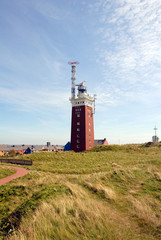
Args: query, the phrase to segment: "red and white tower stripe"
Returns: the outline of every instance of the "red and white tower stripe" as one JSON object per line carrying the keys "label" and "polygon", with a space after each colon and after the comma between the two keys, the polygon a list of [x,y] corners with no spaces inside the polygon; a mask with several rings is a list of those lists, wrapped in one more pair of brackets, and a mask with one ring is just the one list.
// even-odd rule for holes
{"label": "red and white tower stripe", "polygon": [[87,94],[87,88],[84,84],[85,81],[77,85],[76,86],[78,86],[78,94],[76,98],[75,94],[75,69],[77,62],[69,62],[72,66],[72,87],[71,96],[70,100],[72,105],[72,113],[71,134],[71,150],[76,151],[74,152],[79,152],[83,151],[88,150],[94,146],[94,133],[93,114],[93,110],[95,99],[96,98]]}

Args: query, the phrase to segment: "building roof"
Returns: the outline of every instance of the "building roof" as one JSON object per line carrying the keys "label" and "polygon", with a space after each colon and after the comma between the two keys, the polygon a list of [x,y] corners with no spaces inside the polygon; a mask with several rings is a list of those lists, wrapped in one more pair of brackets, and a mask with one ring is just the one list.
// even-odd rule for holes
{"label": "building roof", "polygon": [[49,145],[51,146],[43,145],[23,145],[25,144],[21,145],[10,145],[0,144],[0,151],[7,151],[5,152],[12,150],[18,151],[27,150],[25,149],[29,148],[33,151],[42,151],[48,149],[46,150],[53,151],[58,150],[62,150],[64,149],[63,146],[59,145]]}
{"label": "building roof", "polygon": [[94,140],[94,144],[95,146],[98,145],[105,145],[103,144],[107,141],[105,137],[104,139],[98,139]]}

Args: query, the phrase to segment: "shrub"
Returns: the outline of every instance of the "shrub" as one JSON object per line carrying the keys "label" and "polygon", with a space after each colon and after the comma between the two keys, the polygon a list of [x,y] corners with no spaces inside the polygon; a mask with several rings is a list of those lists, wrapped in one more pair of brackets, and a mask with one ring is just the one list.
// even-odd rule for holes
{"label": "shrub", "polygon": [[9,152],[9,156],[15,156],[16,154],[14,150],[10,150]]}

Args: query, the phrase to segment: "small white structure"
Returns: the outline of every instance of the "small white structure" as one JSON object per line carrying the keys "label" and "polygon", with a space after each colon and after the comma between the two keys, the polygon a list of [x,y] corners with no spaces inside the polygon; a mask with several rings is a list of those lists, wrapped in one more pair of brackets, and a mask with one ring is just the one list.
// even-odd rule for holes
{"label": "small white structure", "polygon": [[155,136],[152,136],[152,142],[159,142],[159,137]]}
{"label": "small white structure", "polygon": [[155,130],[155,134],[156,135],[152,136],[152,142],[159,142],[159,138],[156,133],[157,127],[156,129],[156,125],[154,129]]}

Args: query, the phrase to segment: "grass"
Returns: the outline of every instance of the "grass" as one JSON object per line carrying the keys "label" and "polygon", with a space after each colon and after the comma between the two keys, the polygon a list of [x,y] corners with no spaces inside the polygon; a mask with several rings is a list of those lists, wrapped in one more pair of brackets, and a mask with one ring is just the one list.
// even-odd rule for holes
{"label": "grass", "polygon": [[0,166],[0,179],[7,177],[17,172],[16,171],[16,170],[11,168],[9,169],[2,166],[4,165]]}
{"label": "grass", "polygon": [[19,179],[13,180],[10,184],[6,184],[0,187],[0,226],[1,240],[7,235],[6,239],[15,240],[34,240],[47,239],[62,240],[66,239],[73,240],[80,239],[125,240],[157,240],[161,238],[160,226],[161,190],[161,178],[160,169],[161,149],[159,144],[147,146],[143,145],[109,146],[98,146],[87,152],[82,153],[66,152],[57,153],[51,152],[41,152],[30,155],[22,156],[26,159],[33,159],[34,165],[25,167],[29,170],[29,174]]}

